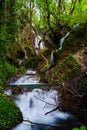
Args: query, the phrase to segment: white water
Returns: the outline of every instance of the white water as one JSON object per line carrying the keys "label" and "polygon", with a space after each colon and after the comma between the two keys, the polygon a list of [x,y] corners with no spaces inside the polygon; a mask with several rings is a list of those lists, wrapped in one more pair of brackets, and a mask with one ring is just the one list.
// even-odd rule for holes
{"label": "white water", "polygon": [[51,65],[54,64],[54,51],[51,52],[50,63]]}
{"label": "white water", "polygon": [[[65,39],[71,32],[71,31],[67,33],[64,37],[60,39],[59,48],[54,52],[59,52],[57,51],[62,50],[63,44],[65,40]],[[54,64],[54,54],[53,56],[54,51],[52,51],[51,54],[50,60],[50,64]]]}
{"label": "white water", "polygon": [[40,40],[42,39],[41,36],[37,35],[35,38],[34,45],[35,43],[36,54],[38,54],[38,50],[36,49],[44,49],[45,47],[45,43],[42,41]]}
{"label": "white water", "polygon": [[[56,90],[52,90],[48,91],[40,89],[33,89],[33,91],[31,92],[27,92],[18,96],[17,99],[18,100],[15,100],[16,103],[19,107],[23,114],[23,119],[25,120],[29,120],[36,123],[47,124],[54,125],[56,121],[56,120],[61,119],[65,120],[70,116],[66,113],[63,113],[59,111],[58,110],[50,113],[51,114],[45,115],[46,112],[48,112],[53,109],[57,107],[55,106],[58,105],[58,94]],[[30,123],[22,122],[24,123],[22,123],[12,130],[31,130],[32,128]]]}
{"label": "white water", "polygon": [[60,46],[58,50],[61,50],[62,49],[65,38],[69,35],[71,31],[67,33],[64,37],[60,39],[60,43],[59,46]]}
{"label": "white water", "polygon": [[34,84],[39,83],[40,79],[40,77],[38,75],[37,77],[35,76],[36,72],[37,71],[27,70],[24,76],[23,74],[19,79],[16,80],[18,81],[8,83],[11,85],[23,85]]}
{"label": "white water", "polygon": [[[24,94],[15,95],[18,97],[14,99],[14,101],[20,109],[23,115],[23,120],[29,120],[36,123],[43,124],[52,125],[50,126],[60,125],[60,120],[65,121],[69,118],[73,118],[71,117],[73,116],[67,113],[61,112],[58,110],[52,112],[46,115],[45,114],[50,111],[54,109],[58,106],[59,102],[58,101],[58,91],[54,90],[55,89],[45,90],[41,89],[37,88],[39,89],[33,89],[32,91],[23,93]],[[28,70],[26,72],[27,76],[33,75],[32,76],[32,78],[30,77],[29,76],[27,81],[26,79],[26,75],[21,77],[13,84],[29,84],[39,83],[38,77],[34,77],[34,76],[36,73],[36,71]],[[37,125],[33,126],[28,122],[23,121],[22,123],[18,125],[14,128],[11,130],[51,130],[51,127],[48,128],[46,127],[43,128],[43,127]],[[12,93],[10,89],[7,91],[5,91],[5,94],[12,96]],[[55,130],[57,130],[56,128]]]}

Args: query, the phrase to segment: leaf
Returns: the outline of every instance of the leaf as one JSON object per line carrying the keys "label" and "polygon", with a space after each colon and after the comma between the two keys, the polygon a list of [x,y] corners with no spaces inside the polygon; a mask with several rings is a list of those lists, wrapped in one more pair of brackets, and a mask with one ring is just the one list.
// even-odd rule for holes
{"label": "leaf", "polygon": [[80,129],[81,130],[86,130],[86,127],[85,126],[81,126]]}
{"label": "leaf", "polygon": [[78,128],[74,128],[71,130],[81,130]]}

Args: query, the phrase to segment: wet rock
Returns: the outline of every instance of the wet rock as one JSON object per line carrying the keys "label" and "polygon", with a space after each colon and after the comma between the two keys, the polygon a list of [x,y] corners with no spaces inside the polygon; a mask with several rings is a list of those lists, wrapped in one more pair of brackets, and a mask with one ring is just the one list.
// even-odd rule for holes
{"label": "wet rock", "polygon": [[12,94],[17,94],[21,93],[21,88],[18,86],[14,87],[12,90]]}
{"label": "wet rock", "polygon": [[21,91],[22,93],[27,92],[31,91],[30,90],[29,88],[25,87],[23,87]]}

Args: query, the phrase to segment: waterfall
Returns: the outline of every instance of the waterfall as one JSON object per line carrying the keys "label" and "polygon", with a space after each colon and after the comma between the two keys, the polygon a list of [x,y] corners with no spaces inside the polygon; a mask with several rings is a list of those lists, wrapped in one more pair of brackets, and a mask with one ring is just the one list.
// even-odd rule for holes
{"label": "waterfall", "polygon": [[36,54],[38,54],[38,50],[36,49],[44,49],[45,47],[45,43],[42,41],[40,40],[42,39],[41,36],[37,35],[35,38],[34,44],[36,45],[34,46],[36,50]]}
{"label": "waterfall", "polygon": [[[66,121],[70,116],[69,114],[62,112],[61,112],[58,110],[55,111],[50,113],[47,115],[45,115],[46,113],[55,108],[56,108],[56,105],[58,105],[58,92],[56,90],[52,90],[52,89],[48,91],[48,90],[37,89],[33,89],[31,92],[27,92],[23,94],[20,94],[15,101],[15,102],[20,109],[23,114],[23,119],[25,120],[29,120],[33,122],[44,124],[54,125],[55,126],[59,124],[54,123],[58,120]],[[41,125],[39,129],[37,126],[37,125],[32,127],[32,124],[25,122],[24,122],[20,124],[16,127],[11,130],[32,130],[30,129],[35,130],[46,130],[47,128],[42,129],[44,128],[42,127],[41,129]],[[51,130],[51,128],[48,129]]]}
{"label": "waterfall", "polygon": [[25,74],[23,76],[22,74],[20,78],[18,78],[15,82],[11,82],[8,84],[13,85],[23,85],[34,84],[39,83],[40,79],[40,77],[39,76],[35,76],[36,72],[37,71],[27,70]]}
{"label": "waterfall", "polygon": [[51,52],[50,63],[51,65],[54,64],[54,51]]}
{"label": "waterfall", "polygon": [[39,48],[39,43],[41,39],[42,38],[38,35],[37,37],[36,35],[35,42],[35,48]]}
{"label": "waterfall", "polygon": [[65,38],[71,33],[71,31],[67,33],[64,37],[60,39],[59,47],[60,48],[56,50],[56,52],[62,49]]}
{"label": "waterfall", "polygon": [[62,49],[65,38],[71,33],[71,31],[67,33],[64,37],[60,39],[59,47],[56,51],[52,51],[51,53],[50,62],[51,65],[54,64],[54,52],[57,52]]}
{"label": "waterfall", "polygon": [[19,65],[21,65],[23,61],[24,60],[20,60],[19,63]]}
{"label": "waterfall", "polygon": [[[55,111],[51,111],[54,109],[59,105],[58,97],[59,97],[58,91],[52,88],[49,89],[51,90],[36,88],[31,91],[30,91],[15,95],[12,94],[12,89],[8,89],[8,91],[5,91],[5,95],[6,94],[13,97],[14,101],[20,109],[22,113],[23,117],[23,120],[28,120],[37,124],[35,126],[35,124],[24,121],[11,130],[56,130],[61,129],[61,126],[64,126],[65,128],[64,130],[66,130],[67,125],[68,126],[70,126],[70,121],[72,126],[72,121],[75,120],[75,116],[69,113],[59,111],[58,109]],[[24,76],[21,76],[20,79],[20,83],[23,84],[28,82],[28,84],[30,83],[34,83],[34,81],[37,81],[36,83],[38,84],[39,80],[38,82],[37,80],[38,77],[34,77],[37,71],[27,70]],[[28,76],[32,75],[32,77],[28,77],[28,81],[23,77],[27,75],[26,74],[28,74]],[[13,83],[19,85],[19,81],[16,81]],[[51,112],[48,114],[47,114],[50,110]],[[37,125],[39,124],[45,124],[43,125]],[[67,124],[68,122],[69,120],[69,124]],[[37,78],[36,79],[36,80],[33,79]],[[22,77],[22,81],[21,79]],[[67,130],[69,130],[68,128]]]}

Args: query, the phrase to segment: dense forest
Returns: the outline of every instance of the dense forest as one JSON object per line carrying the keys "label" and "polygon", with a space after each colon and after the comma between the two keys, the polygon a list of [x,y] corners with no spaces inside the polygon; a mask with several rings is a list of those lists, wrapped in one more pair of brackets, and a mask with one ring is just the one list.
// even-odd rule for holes
{"label": "dense forest", "polygon": [[[20,73],[20,74],[24,73],[26,69],[36,69],[39,74],[41,78],[41,82],[58,85],[62,86],[61,87],[59,92],[64,94],[60,96],[62,105],[63,104],[61,109],[75,112],[83,121],[87,123],[87,95],[86,93],[87,91],[87,0],[0,0],[0,58],[0,115],[4,115],[0,119],[0,129],[4,128],[8,129],[16,125],[22,120],[22,116],[18,109],[6,95],[3,94],[3,88],[7,87],[10,78],[15,76]],[[12,108],[10,111],[10,115],[8,123],[6,123],[7,118],[4,116],[9,112],[7,110],[11,104]],[[15,113],[20,116],[15,120],[16,118]],[[85,108],[86,110],[85,112],[80,111]],[[73,104],[76,106],[71,107],[71,104]],[[7,113],[2,114],[4,110]],[[78,104],[76,102],[79,100]],[[7,103],[6,107],[4,105]],[[11,110],[14,109],[14,111]],[[13,117],[11,117],[14,116],[14,120]]]}

